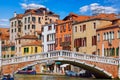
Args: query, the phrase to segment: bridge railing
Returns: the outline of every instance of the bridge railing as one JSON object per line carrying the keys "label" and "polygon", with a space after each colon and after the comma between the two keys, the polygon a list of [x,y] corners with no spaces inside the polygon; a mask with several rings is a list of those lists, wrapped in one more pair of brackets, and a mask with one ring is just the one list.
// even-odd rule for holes
{"label": "bridge railing", "polygon": [[30,61],[41,60],[47,60],[57,58],[70,59],[82,61],[93,61],[91,62],[95,61],[93,62],[99,62],[109,64],[118,65],[119,63],[119,59],[116,58],[102,57],[94,55],[92,55],[81,53],[74,52],[62,50],[61,51],[57,51],[47,52],[41,53],[30,55],[18,57],[16,57],[5,59],[2,60],[2,65],[13,64],[17,63]]}

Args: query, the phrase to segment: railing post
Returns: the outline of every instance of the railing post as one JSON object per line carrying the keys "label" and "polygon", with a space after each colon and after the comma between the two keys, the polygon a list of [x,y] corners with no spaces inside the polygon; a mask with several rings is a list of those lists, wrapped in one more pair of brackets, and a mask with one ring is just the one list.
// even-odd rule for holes
{"label": "railing post", "polygon": [[60,52],[60,56],[62,56],[62,51],[63,53],[62,49]]}
{"label": "railing post", "polygon": [[72,54],[72,58],[74,58],[75,57],[75,53],[73,52]]}

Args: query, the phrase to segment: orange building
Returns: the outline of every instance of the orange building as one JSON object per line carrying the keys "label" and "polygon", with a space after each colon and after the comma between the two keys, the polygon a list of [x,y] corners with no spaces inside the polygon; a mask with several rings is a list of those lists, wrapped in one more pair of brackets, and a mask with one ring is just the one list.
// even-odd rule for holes
{"label": "orange building", "polygon": [[113,22],[109,25],[101,27],[97,29],[97,53],[101,56],[116,57],[118,56],[119,50],[120,36],[120,19],[115,19],[111,21]]}
{"label": "orange building", "polygon": [[56,50],[70,50],[71,52],[72,48],[72,24],[74,21],[78,21],[89,18],[89,16],[80,16],[73,13],[70,13],[70,14],[63,19],[64,20],[59,20],[57,21],[56,30]]}
{"label": "orange building", "polygon": [[2,44],[2,57],[5,58],[13,57],[15,53],[15,44],[9,41],[9,28],[0,28],[0,37]]}

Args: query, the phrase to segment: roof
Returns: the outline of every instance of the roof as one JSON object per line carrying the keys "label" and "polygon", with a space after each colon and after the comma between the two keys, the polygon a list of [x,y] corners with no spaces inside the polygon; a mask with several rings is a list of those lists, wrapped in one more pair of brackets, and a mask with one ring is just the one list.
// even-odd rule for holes
{"label": "roof", "polygon": [[25,46],[41,46],[42,42],[40,40],[36,40],[34,41],[28,42],[23,44],[22,46],[24,47]]}
{"label": "roof", "polygon": [[56,14],[51,11],[50,11],[45,8],[41,8],[37,9],[29,9],[25,11],[24,15],[32,14],[41,15],[45,14],[48,15],[59,17],[60,16]]}
{"label": "roof", "polygon": [[62,20],[68,20],[72,17],[73,18],[79,17],[77,16],[80,16],[74,13],[71,13]]}
{"label": "roof", "polygon": [[15,43],[12,43],[11,41],[11,43],[3,45],[2,43],[2,47],[8,47],[15,46]]}
{"label": "roof", "polygon": [[9,28],[0,28],[1,40],[9,40]]}
{"label": "roof", "polygon": [[99,30],[107,29],[112,28],[110,29],[114,28],[119,27],[120,23],[115,23],[117,24],[112,24],[104,26],[102,26],[96,29]]}
{"label": "roof", "polygon": [[[117,17],[116,14],[104,14],[102,13],[94,16],[81,16],[81,18],[78,19],[78,20],[77,19],[75,23],[73,23],[73,25],[78,24],[83,22],[93,21],[93,20],[105,20],[105,21],[111,21],[111,20],[117,19]],[[83,17],[83,18],[82,18]],[[79,20],[80,19],[80,20]]]}
{"label": "roof", "polygon": [[23,15],[24,14],[17,14],[16,17],[11,18],[10,20],[17,19],[22,19]]}
{"label": "roof", "polygon": [[91,17],[92,18],[99,18],[106,19],[110,20],[118,18],[117,17],[117,15],[113,13],[109,14],[102,13]]}
{"label": "roof", "polygon": [[19,38],[16,39],[38,39],[37,36],[33,35],[25,35]]}

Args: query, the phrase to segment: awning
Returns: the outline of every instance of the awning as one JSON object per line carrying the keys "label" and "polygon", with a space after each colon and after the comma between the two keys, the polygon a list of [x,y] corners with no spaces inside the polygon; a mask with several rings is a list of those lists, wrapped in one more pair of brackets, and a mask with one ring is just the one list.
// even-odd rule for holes
{"label": "awning", "polygon": [[59,67],[65,67],[69,65],[70,64],[64,64]]}

